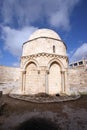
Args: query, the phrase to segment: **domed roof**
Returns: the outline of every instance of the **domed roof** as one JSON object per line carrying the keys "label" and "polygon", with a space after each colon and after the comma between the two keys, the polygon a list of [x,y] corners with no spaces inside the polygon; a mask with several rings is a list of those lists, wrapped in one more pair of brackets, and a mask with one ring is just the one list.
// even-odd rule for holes
{"label": "domed roof", "polygon": [[45,37],[52,38],[56,39],[61,40],[60,36],[54,31],[49,29],[40,29],[36,30],[30,37],[29,40],[32,40],[36,38]]}

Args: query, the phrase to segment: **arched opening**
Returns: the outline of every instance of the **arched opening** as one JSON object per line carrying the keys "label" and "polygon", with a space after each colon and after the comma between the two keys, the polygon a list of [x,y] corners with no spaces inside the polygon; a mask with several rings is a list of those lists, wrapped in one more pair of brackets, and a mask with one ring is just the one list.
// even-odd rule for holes
{"label": "arched opening", "polygon": [[54,94],[52,95],[56,94],[59,94],[61,90],[61,68],[59,64],[55,61],[56,62],[51,63],[49,70],[49,94]]}
{"label": "arched opening", "polygon": [[39,88],[38,87],[38,70],[36,64],[34,62],[30,62],[26,67],[26,75],[25,88],[26,93],[31,94],[36,94]]}

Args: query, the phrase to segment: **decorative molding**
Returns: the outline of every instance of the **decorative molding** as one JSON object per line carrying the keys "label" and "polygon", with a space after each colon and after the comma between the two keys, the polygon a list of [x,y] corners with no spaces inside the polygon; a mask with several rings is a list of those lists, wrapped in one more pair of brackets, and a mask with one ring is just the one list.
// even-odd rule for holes
{"label": "decorative molding", "polygon": [[39,54],[34,54],[26,56],[22,56],[21,59],[31,59],[36,58],[42,56],[48,57],[59,58],[68,59],[68,57],[66,56],[59,55],[55,54],[43,53],[37,53]]}

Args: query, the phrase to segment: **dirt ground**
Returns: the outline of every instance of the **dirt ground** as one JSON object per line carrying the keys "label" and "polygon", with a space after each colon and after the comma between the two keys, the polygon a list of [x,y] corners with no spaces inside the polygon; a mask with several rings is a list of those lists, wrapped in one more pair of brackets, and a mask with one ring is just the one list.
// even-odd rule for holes
{"label": "dirt ground", "polygon": [[87,130],[87,96],[83,96],[79,99],[74,101],[70,101],[66,102],[41,104],[33,103],[28,102],[15,99],[11,98],[7,95],[3,95],[0,99],[0,103],[4,103],[2,108],[0,110],[0,130]]}

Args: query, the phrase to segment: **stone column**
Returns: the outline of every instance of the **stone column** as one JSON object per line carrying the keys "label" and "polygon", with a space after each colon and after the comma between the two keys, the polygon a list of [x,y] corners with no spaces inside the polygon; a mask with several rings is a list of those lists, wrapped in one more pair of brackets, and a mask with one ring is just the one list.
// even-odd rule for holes
{"label": "stone column", "polygon": [[65,91],[65,71],[61,71],[61,85],[62,89],[61,92],[64,93]]}
{"label": "stone column", "polygon": [[26,76],[26,71],[22,70],[21,72],[22,78],[22,84],[21,91],[24,92],[25,90],[25,88],[26,84],[25,86]]}
{"label": "stone column", "polygon": [[46,70],[45,75],[45,91],[48,95],[49,92],[48,83],[48,78],[49,70]]}
{"label": "stone column", "polygon": [[38,93],[40,93],[41,86],[40,81],[41,83],[40,76],[40,72],[41,74],[40,69],[36,70],[38,71]]}
{"label": "stone column", "polygon": [[40,88],[41,88],[40,92],[45,93],[46,93],[47,90],[46,89],[47,77],[46,71],[46,67],[45,66],[41,66],[40,75]]}
{"label": "stone column", "polygon": [[23,93],[23,71],[21,71],[21,90]]}

